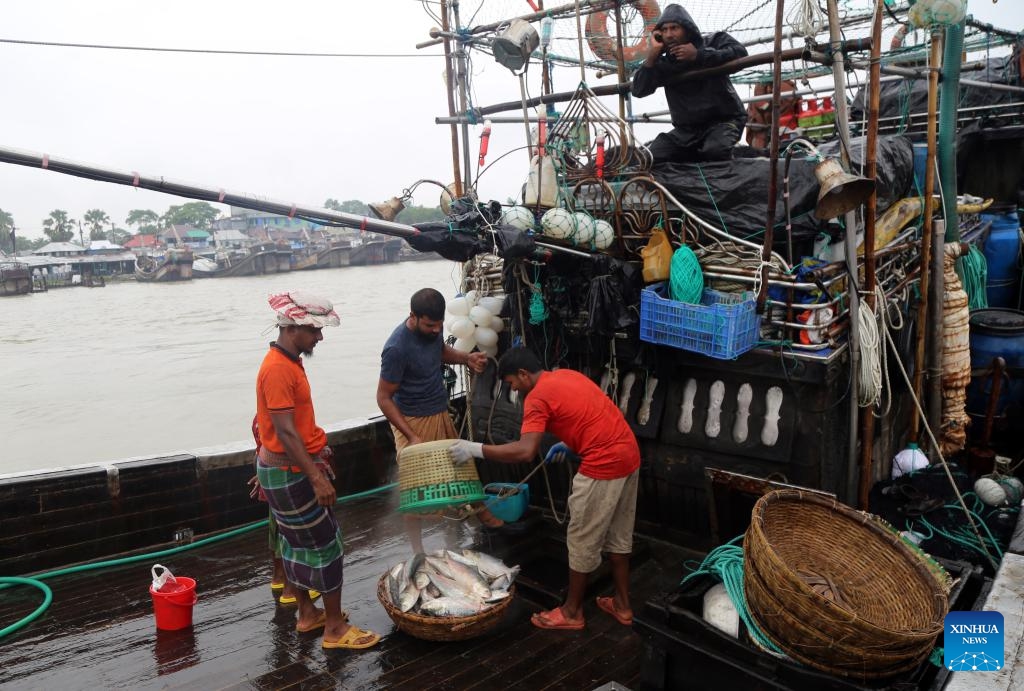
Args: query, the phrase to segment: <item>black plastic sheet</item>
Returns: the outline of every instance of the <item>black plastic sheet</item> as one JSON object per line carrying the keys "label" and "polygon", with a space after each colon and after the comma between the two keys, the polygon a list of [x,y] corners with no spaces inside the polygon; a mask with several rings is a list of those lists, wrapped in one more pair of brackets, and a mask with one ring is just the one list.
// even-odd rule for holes
{"label": "black plastic sheet", "polygon": [[608,258],[605,266],[595,267],[599,273],[590,279],[587,295],[588,330],[592,333],[606,336],[635,327],[639,318],[639,297],[643,282],[637,265]]}
{"label": "black plastic sheet", "polygon": [[417,251],[424,252],[435,252],[444,258],[453,261],[465,261],[476,255],[489,251],[490,245],[472,231],[468,233],[450,227],[446,222],[434,222],[413,224],[421,232],[417,235],[406,238],[406,242]]}
{"label": "black plastic sheet", "polygon": [[[767,205],[770,174],[770,160],[762,155],[721,162],[686,163],[667,163],[655,167],[653,174],[680,202],[706,222],[741,238],[761,243],[767,221]],[[820,221],[813,216],[819,189],[814,173],[816,162],[800,150],[792,156],[789,179],[790,205],[796,256],[808,254],[815,238],[829,227],[826,221]],[[877,157],[878,213],[883,212],[889,205],[910,193],[913,180],[913,152],[911,143],[905,136],[879,136]],[[783,203],[783,175],[785,162],[781,154],[778,163],[778,189],[773,249],[780,252],[785,250],[785,209]],[[852,141],[851,163],[855,172],[863,166],[863,137]],[[838,142],[829,142],[818,147],[825,156],[838,156]],[[739,153],[758,151],[740,146]]]}
{"label": "black plastic sheet", "polygon": [[[911,113],[919,115],[927,113],[929,83],[927,79],[908,79],[881,83],[879,98],[879,118],[904,118]],[[976,81],[1017,86],[1022,85],[1018,67],[1018,50],[1010,55],[986,60],[982,70],[963,72],[962,78]],[[1013,103],[1021,100],[1018,93],[960,84],[958,108],[974,108]],[[865,119],[867,91],[865,86],[857,94],[851,107],[850,121],[854,122]],[[979,113],[979,118],[985,114]]]}

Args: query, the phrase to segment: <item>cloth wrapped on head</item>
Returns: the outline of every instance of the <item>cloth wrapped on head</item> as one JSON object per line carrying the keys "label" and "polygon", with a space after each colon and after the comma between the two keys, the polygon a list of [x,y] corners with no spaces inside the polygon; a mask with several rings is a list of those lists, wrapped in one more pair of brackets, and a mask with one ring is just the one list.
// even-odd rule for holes
{"label": "cloth wrapped on head", "polygon": [[340,322],[340,317],[334,309],[332,302],[324,298],[302,291],[293,291],[269,296],[268,302],[277,315],[277,326],[284,326],[294,325],[321,328],[328,326],[338,326]]}

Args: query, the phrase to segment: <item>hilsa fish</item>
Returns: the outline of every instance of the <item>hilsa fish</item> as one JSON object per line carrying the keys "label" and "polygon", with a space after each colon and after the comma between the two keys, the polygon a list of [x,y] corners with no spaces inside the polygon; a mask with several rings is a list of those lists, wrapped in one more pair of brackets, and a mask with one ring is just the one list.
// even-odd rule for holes
{"label": "hilsa fish", "polygon": [[421,612],[434,616],[450,616],[455,617],[470,616],[479,613],[485,609],[484,605],[480,603],[475,603],[463,598],[453,597],[441,597],[422,604],[421,608]]}

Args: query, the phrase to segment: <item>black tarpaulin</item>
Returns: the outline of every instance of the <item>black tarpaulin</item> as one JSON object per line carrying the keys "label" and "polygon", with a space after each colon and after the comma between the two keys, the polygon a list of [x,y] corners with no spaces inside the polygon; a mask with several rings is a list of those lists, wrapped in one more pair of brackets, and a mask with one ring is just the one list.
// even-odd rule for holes
{"label": "black tarpaulin", "polygon": [[[694,163],[667,163],[654,167],[653,176],[681,203],[706,222],[739,237],[760,243],[767,220],[767,206],[770,171],[769,158],[759,156],[750,158],[735,158],[730,161]],[[789,186],[793,236],[799,254],[809,254],[814,239],[826,228],[826,223],[813,217],[819,189],[814,173],[816,162],[801,151],[793,155],[790,166]],[[877,171],[879,213],[910,192],[913,179],[913,153],[910,141],[904,136],[880,136],[878,140]],[[785,210],[783,204],[783,175],[785,162],[781,154],[778,163],[778,190],[775,225],[775,250],[784,250]],[[863,167],[863,137],[852,141],[851,164],[855,173]],[[838,154],[838,142],[830,142],[819,147],[823,155],[834,156]]]}

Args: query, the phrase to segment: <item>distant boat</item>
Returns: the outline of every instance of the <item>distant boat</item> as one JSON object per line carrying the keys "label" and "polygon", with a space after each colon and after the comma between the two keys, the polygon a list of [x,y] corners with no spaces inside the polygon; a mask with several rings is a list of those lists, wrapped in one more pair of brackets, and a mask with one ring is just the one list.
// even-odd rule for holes
{"label": "distant boat", "polygon": [[1,261],[0,266],[0,295],[23,295],[32,292],[32,277],[28,264],[15,261]]}
{"label": "distant boat", "polygon": [[287,253],[272,243],[266,243],[247,249],[219,250],[213,255],[200,257],[191,262],[195,278],[212,278],[271,274],[291,270],[291,249],[287,248]]}
{"label": "distant boat", "polygon": [[287,272],[292,270],[292,264],[293,250],[290,243],[286,242],[277,242],[275,245],[275,253],[277,260],[276,272],[280,273]]}
{"label": "distant boat", "polygon": [[193,273],[193,254],[191,250],[186,248],[171,248],[161,257],[141,256],[136,259],[135,277],[138,281],[147,282],[166,282],[191,280]]}
{"label": "distant boat", "polygon": [[354,266],[359,265],[372,265],[398,262],[403,244],[403,240],[399,238],[390,238],[388,239],[363,241],[362,243],[353,247],[350,256],[350,264]]}
{"label": "distant boat", "polygon": [[348,240],[335,240],[328,244],[322,243],[307,245],[302,251],[292,255],[293,265],[292,270],[308,270],[326,268],[340,268],[350,265],[352,246]]}
{"label": "distant boat", "polygon": [[194,258],[192,268],[193,274],[193,278],[201,278],[212,277],[217,270],[219,265],[215,259],[208,257],[198,256]]}

